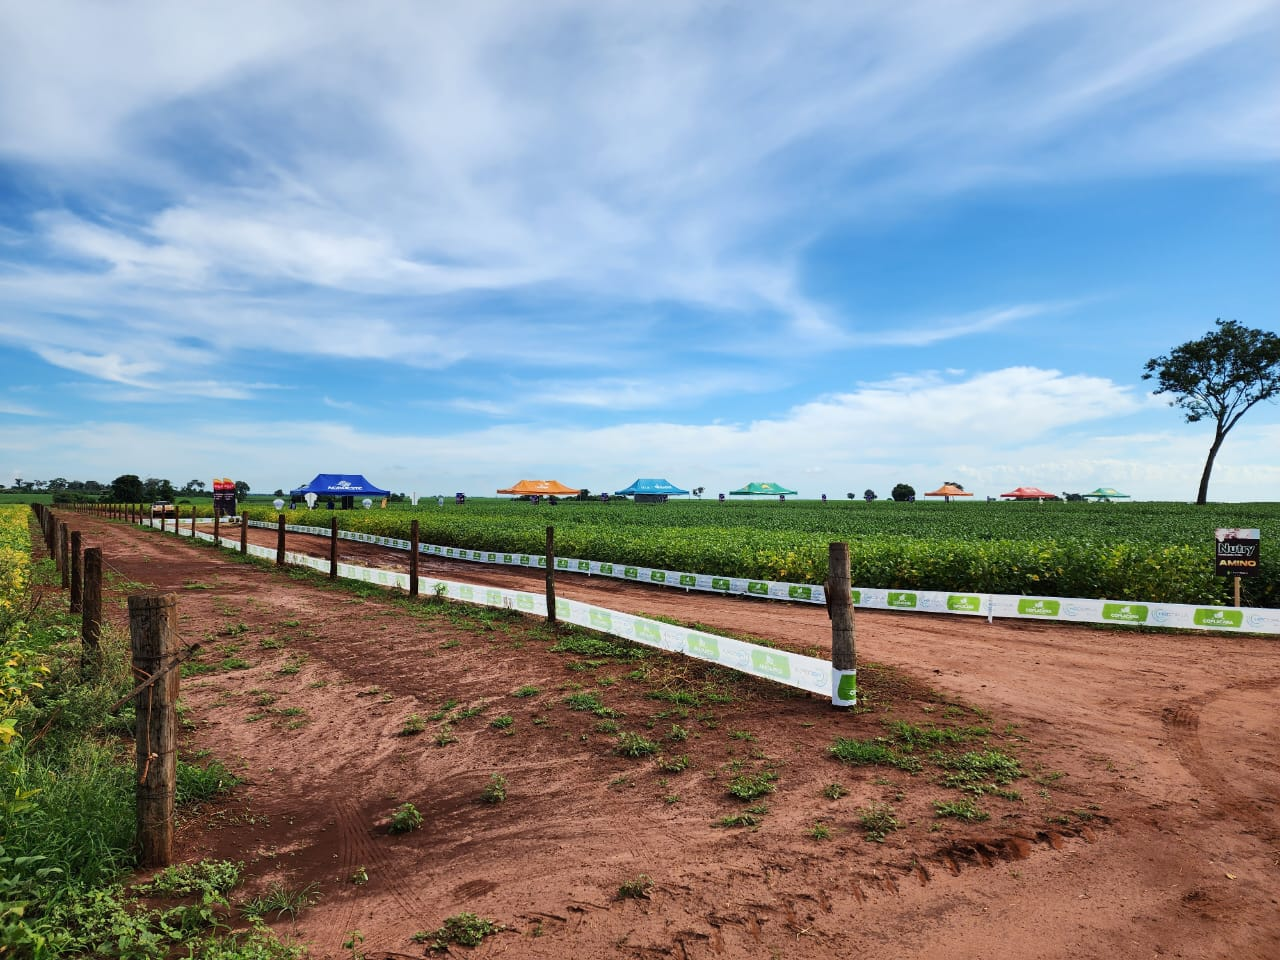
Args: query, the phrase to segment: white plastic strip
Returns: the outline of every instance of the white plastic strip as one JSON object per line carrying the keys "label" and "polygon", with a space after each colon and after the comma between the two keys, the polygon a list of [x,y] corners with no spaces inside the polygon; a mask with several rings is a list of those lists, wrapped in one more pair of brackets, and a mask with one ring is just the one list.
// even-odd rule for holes
{"label": "white plastic strip", "polygon": [[[819,585],[718,576],[563,557],[556,557],[556,570],[603,576],[689,590],[825,604],[825,589]],[[419,552],[424,554],[490,564],[545,568],[546,556],[513,552],[476,550],[423,543],[419,545]],[[412,549],[409,541],[380,535],[339,531],[339,538],[406,551]],[[329,528],[290,524],[285,529],[293,532],[328,537]],[[275,529],[277,525],[261,521],[249,521],[252,526]]]}
{"label": "white plastic strip", "polygon": [[[1072,622],[1272,634],[1280,634],[1280,609],[1205,605],[935,591],[897,590],[855,587],[852,591],[853,605],[857,608]],[[557,557],[555,568],[669,586],[804,602],[826,603],[823,586],[710,576]],[[423,544],[419,546],[422,553],[480,562],[544,568],[544,556],[472,550]],[[407,550],[410,542],[372,535],[340,532],[341,538]],[[329,529],[290,525],[286,529],[328,537]],[[273,524],[250,520],[251,525],[275,529]]]}
{"label": "white plastic strip", "polygon": [[[842,671],[835,677],[830,661],[733,639],[562,598],[556,600],[557,619],[651,647],[684,655],[826,697],[841,689],[845,696],[840,705],[853,705],[856,701],[856,671]],[[512,609],[538,616],[546,616],[546,597],[542,594],[419,577],[419,595],[437,595],[461,602]],[[338,576],[407,591],[410,583],[408,573],[338,563]],[[305,566],[328,574],[330,567],[328,559],[286,551],[285,564]],[[247,543],[247,554],[274,561],[276,549]],[[239,541],[219,537],[222,546],[238,551]],[[197,531],[197,538],[213,542],[214,536]]]}

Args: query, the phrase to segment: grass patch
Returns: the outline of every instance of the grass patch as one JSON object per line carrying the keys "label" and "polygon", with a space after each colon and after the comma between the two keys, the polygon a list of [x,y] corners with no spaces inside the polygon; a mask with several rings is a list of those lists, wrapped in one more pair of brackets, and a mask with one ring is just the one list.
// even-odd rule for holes
{"label": "grass patch", "polygon": [[722,828],[753,828],[759,826],[761,821],[758,815],[751,813],[740,813],[740,814],[722,817],[713,824]]}
{"label": "grass patch", "polygon": [[593,659],[638,660],[652,656],[652,651],[631,644],[626,641],[577,632],[562,634],[558,641],[550,648],[551,652],[569,653]]}
{"label": "grass patch", "polygon": [[443,951],[448,949],[451,944],[472,947],[480,945],[486,937],[502,932],[506,927],[491,920],[468,912],[456,914],[447,918],[441,927],[433,931],[420,931],[412,935],[412,940],[426,945],[427,949],[433,951]]}
{"label": "grass patch", "polygon": [[920,760],[915,757],[898,752],[889,744],[880,739],[864,740],[838,737],[828,751],[831,756],[844,763],[855,766],[878,765],[894,767],[912,773],[918,772],[923,768]]}
{"label": "grass patch", "polygon": [[774,792],[776,788],[777,774],[767,770],[752,774],[742,774],[730,781],[727,787],[727,792],[739,800],[750,801]]}
{"label": "grass patch", "polygon": [[988,820],[990,815],[976,806],[975,801],[967,797],[958,800],[945,802],[939,801],[934,801],[935,817],[940,818],[951,818],[967,822],[978,822]]}
{"label": "grass patch", "polygon": [[[944,786],[960,789],[980,796],[985,793],[995,793],[1014,780],[1023,776],[1019,761],[1015,758],[996,750],[968,752],[952,756],[938,756],[933,759],[938,765],[949,771],[941,780]],[[1003,791],[1007,794],[1014,791]]]}
{"label": "grass patch", "polygon": [[861,810],[859,817],[859,823],[863,830],[865,840],[869,842],[883,843],[889,833],[898,830],[901,826],[892,807],[887,804],[878,803]]}
{"label": "grass patch", "polygon": [[625,731],[619,735],[617,744],[614,752],[624,757],[636,758],[656,754],[659,749],[659,744],[636,733]]}
{"label": "grass patch", "polygon": [[275,881],[261,894],[242,901],[239,905],[242,915],[251,920],[265,920],[269,918],[279,921],[287,917],[291,920],[296,920],[298,913],[319,900],[318,884],[312,883],[296,890],[289,888],[279,881]]}

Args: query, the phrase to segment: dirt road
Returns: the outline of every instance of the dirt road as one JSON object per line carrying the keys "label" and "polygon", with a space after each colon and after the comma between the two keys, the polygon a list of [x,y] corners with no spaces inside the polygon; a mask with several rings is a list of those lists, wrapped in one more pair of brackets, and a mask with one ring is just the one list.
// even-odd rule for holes
{"label": "dirt road", "polygon": [[[349,956],[340,942],[359,928],[370,957],[423,953],[407,936],[461,910],[495,917],[513,928],[477,947],[474,956],[549,957],[1280,957],[1280,750],[1273,721],[1280,682],[1280,645],[1273,641],[872,612],[857,613],[858,658],[869,702],[858,715],[836,714],[818,700],[761,693],[684,719],[697,779],[660,776],[604,749],[596,718],[565,713],[561,699],[582,680],[631,719],[661,732],[677,717],[603,667],[566,668],[498,622],[486,640],[442,617],[301,582],[174,538],[78,515],[67,516],[125,578],[179,594],[185,634],[206,638],[219,657],[252,661],[184,681],[184,698],[198,719],[192,742],[241,767],[248,779],[232,806],[184,826],[185,853],[247,859],[259,876],[321,882],[325,899],[302,915],[297,931],[322,956]],[[1035,774],[981,827],[932,818],[940,786],[895,770],[841,767],[824,756],[833,735],[866,737],[882,728],[879,712],[917,722],[949,714],[984,718]],[[830,634],[823,608],[673,591],[577,575],[560,575],[558,594],[629,612],[659,614],[807,646],[823,646]],[[726,807],[716,765],[774,764],[780,785],[762,825],[753,831],[706,829]],[[542,573],[423,557],[421,573],[471,583],[538,589]],[[431,835],[388,836],[376,825],[392,805],[408,799],[428,813]],[[893,803],[905,825],[880,845],[864,842],[856,814],[873,803]],[[407,715],[428,716],[453,699],[486,705],[484,717],[440,720],[422,737],[400,736]],[[405,554],[342,541],[343,561],[407,570]],[[509,801],[494,808],[475,799],[494,772],[512,784]],[[644,874],[657,884],[648,899],[614,899],[621,881]],[[288,549],[327,557],[327,539],[289,534]],[[510,736],[484,725],[500,711],[514,718]],[[850,790],[841,801],[821,796],[832,780]],[[509,697],[522,683],[541,692],[527,701]],[[441,723],[458,742],[435,747]],[[274,531],[253,530],[254,541],[274,545]],[[833,838],[820,843],[815,823],[831,826]],[[369,882],[349,882],[361,867]]]}

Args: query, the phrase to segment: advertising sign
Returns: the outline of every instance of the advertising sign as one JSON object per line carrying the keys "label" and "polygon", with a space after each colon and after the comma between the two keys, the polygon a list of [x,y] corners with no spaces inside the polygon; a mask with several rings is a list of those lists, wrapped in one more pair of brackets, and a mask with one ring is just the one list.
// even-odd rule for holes
{"label": "advertising sign", "polygon": [[1220,576],[1244,577],[1257,575],[1259,566],[1259,553],[1260,529],[1247,528],[1220,528],[1215,531],[1215,572]]}
{"label": "advertising sign", "polygon": [[213,493],[213,503],[215,514],[219,517],[236,516],[236,491],[234,482],[228,478],[216,478],[212,481]]}

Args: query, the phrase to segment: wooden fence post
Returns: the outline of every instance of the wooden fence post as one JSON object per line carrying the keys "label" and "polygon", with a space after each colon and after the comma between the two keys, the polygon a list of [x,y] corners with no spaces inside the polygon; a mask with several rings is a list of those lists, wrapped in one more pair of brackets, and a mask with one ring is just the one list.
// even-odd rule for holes
{"label": "wooden fence post", "polygon": [[286,540],[286,515],[282,513],[278,515],[276,565],[281,566],[285,566]]}
{"label": "wooden fence post", "polygon": [[330,535],[330,562],[329,579],[336,579],[338,575],[338,543],[339,539],[338,532],[338,520],[336,516],[331,518]]}
{"label": "wooden fence post", "polygon": [[101,548],[87,548],[84,552],[84,581],[82,595],[82,670],[96,672],[100,658],[102,561]]}
{"label": "wooden fence post", "polygon": [[241,509],[241,518],[240,535],[239,552],[242,554],[247,554],[247,532],[249,524],[248,518],[243,513]]}
{"label": "wooden fence post", "polygon": [[419,544],[420,528],[418,519],[412,519],[411,524],[411,552],[409,568],[409,596],[415,599],[419,594],[418,574],[419,570]]}
{"label": "wooden fence post", "polygon": [[219,513],[215,508],[213,519],[213,535],[215,545],[220,546],[220,532]]}
{"label": "wooden fence post", "polygon": [[135,696],[137,764],[137,831],[142,866],[166,866],[172,862],[173,820],[176,778],[176,702],[178,698],[180,672],[175,663],[177,652],[177,601],[175,593],[134,596],[128,598],[133,673],[140,680],[156,678]]}
{"label": "wooden fence post", "polygon": [[59,521],[58,525],[57,544],[58,550],[57,565],[61,574],[61,584],[62,588],[68,588],[70,584],[69,555],[69,532],[65,522]]}
{"label": "wooden fence post", "polygon": [[829,543],[829,569],[826,587],[826,603],[832,626],[832,703],[834,707],[846,708],[856,704],[856,676],[855,637],[851,590],[849,544],[842,542]]}
{"label": "wooden fence post", "polygon": [[82,559],[81,555],[82,547],[82,533],[78,530],[73,530],[70,535],[70,603],[69,612],[73,614],[82,613],[83,582]]}
{"label": "wooden fence post", "polygon": [[196,539],[196,532],[197,510],[196,506],[193,504],[191,508],[191,538],[194,543]]}
{"label": "wooden fence post", "polygon": [[553,631],[557,629],[557,619],[555,605],[555,582],[554,526],[547,526],[546,531],[545,563],[547,623]]}

